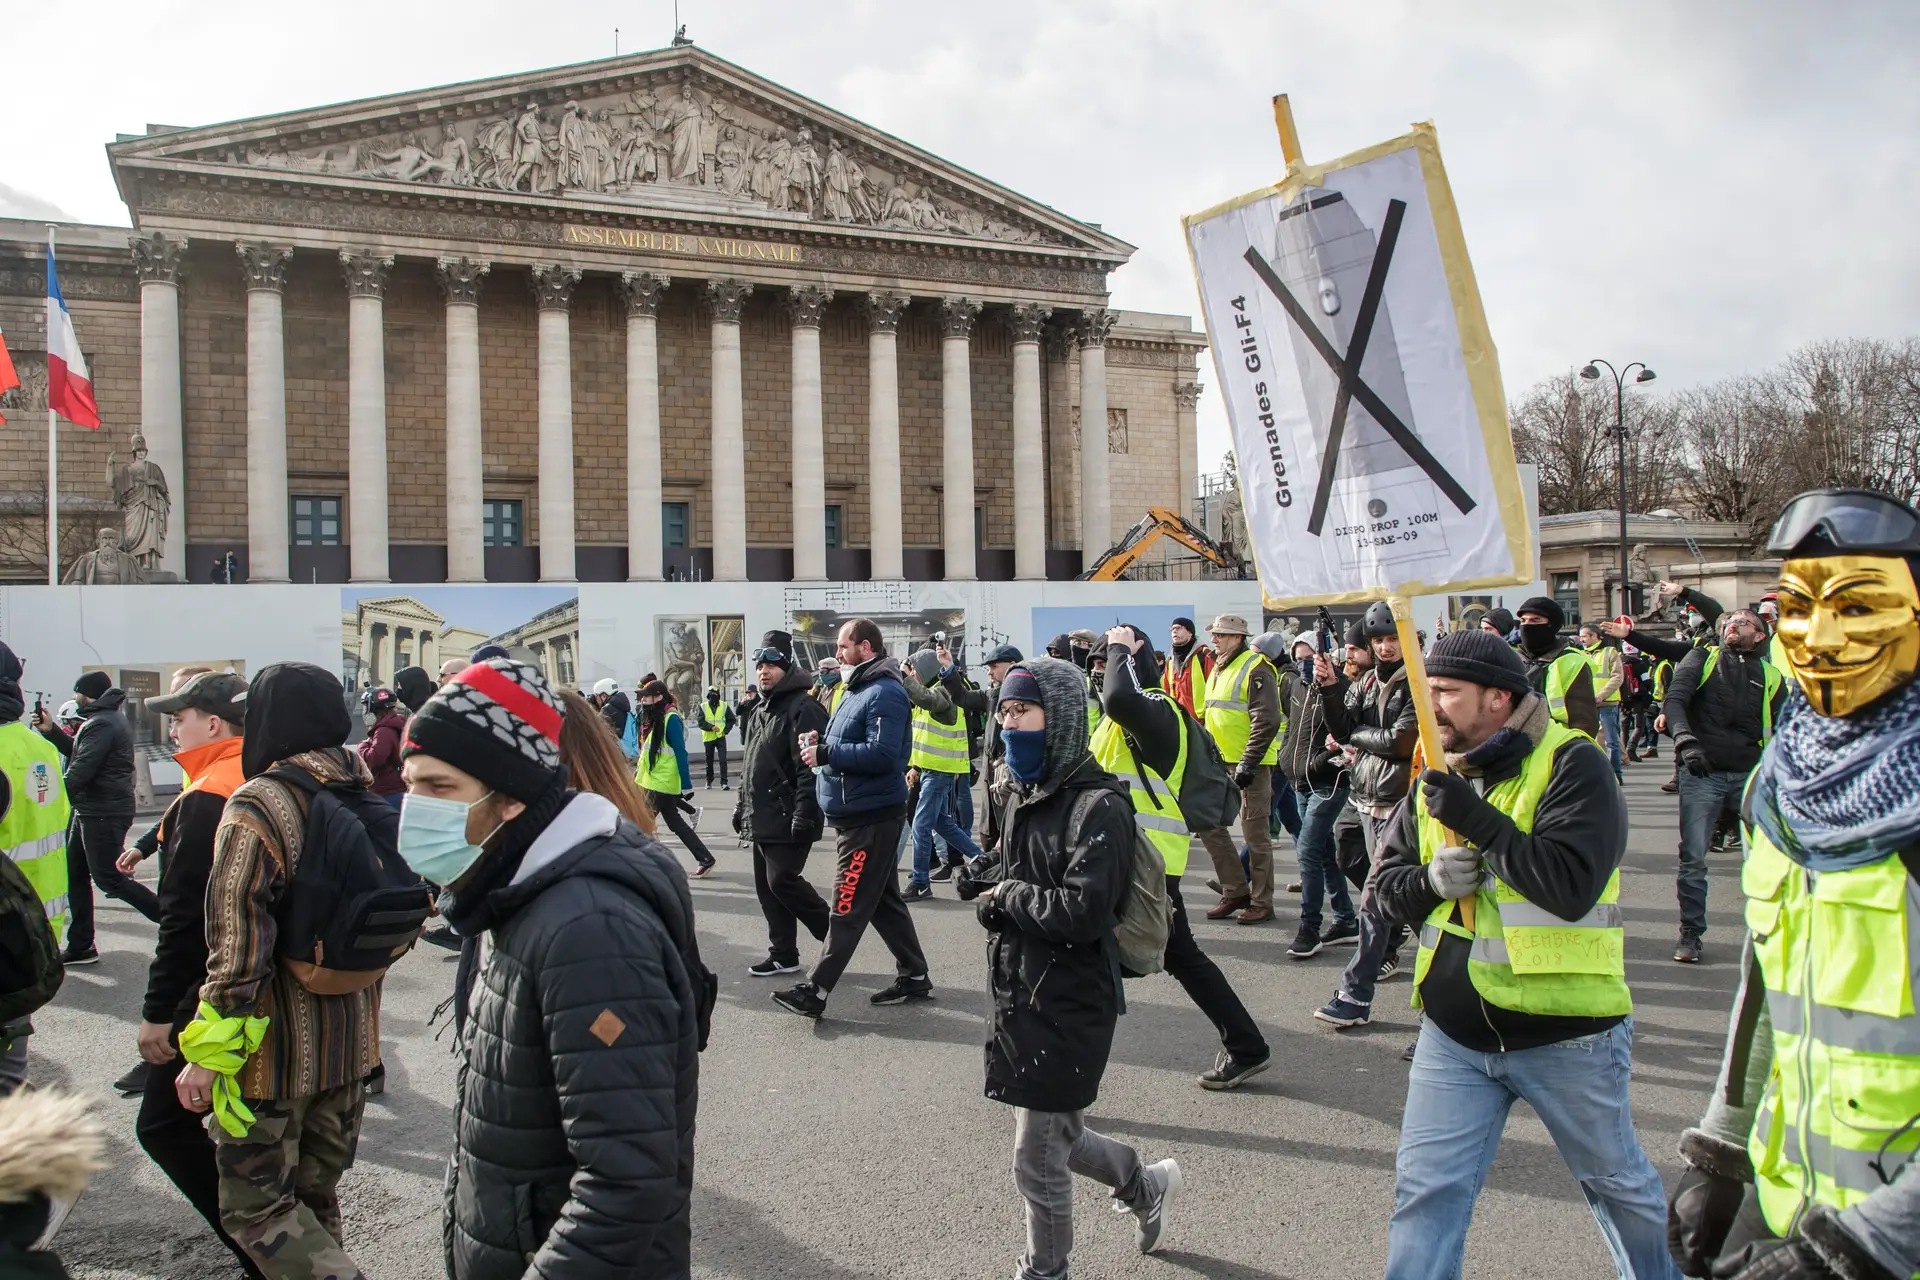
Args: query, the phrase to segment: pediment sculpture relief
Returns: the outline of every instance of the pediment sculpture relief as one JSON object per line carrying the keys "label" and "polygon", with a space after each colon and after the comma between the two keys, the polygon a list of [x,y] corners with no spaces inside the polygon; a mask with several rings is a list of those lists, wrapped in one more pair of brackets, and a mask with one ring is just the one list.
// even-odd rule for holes
{"label": "pediment sculpture relief", "polygon": [[935,196],[928,179],[881,155],[859,151],[851,141],[806,124],[790,128],[683,80],[637,89],[623,99],[571,100],[551,106],[530,100],[498,118],[453,123],[378,138],[291,150],[276,141],[219,149],[193,158],[265,168],[566,197],[573,194],[679,207],[767,210],[821,221],[1017,243],[1064,243],[1061,237]]}

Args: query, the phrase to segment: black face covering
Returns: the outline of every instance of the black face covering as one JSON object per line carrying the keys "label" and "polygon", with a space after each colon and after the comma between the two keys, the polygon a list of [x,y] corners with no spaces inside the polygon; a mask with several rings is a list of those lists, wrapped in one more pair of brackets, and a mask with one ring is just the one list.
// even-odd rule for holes
{"label": "black face covering", "polygon": [[1529,652],[1537,655],[1548,652],[1558,645],[1558,629],[1549,623],[1522,623],[1519,628],[1523,647]]}
{"label": "black face covering", "polygon": [[343,745],[352,726],[341,684],[332,673],[304,662],[272,664],[259,672],[250,683],[246,703],[241,772],[251,780],[279,761],[306,751]]}

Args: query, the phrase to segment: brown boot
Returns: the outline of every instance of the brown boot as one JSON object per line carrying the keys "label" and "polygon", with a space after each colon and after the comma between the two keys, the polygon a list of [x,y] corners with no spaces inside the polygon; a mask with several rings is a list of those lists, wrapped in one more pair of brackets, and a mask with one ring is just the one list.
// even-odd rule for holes
{"label": "brown boot", "polygon": [[1223,919],[1249,907],[1250,903],[1250,896],[1241,896],[1237,897],[1222,897],[1218,903],[1206,912],[1206,918],[1213,920]]}
{"label": "brown boot", "polygon": [[1270,907],[1258,907],[1250,905],[1236,915],[1237,922],[1242,925],[1252,925],[1265,922],[1274,918],[1274,913]]}

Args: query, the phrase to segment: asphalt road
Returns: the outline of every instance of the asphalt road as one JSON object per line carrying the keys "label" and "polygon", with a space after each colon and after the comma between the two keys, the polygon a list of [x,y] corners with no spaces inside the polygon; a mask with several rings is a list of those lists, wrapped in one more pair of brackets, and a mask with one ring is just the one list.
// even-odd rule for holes
{"label": "asphalt road", "polygon": [[[914,908],[938,992],[934,1003],[874,1009],[865,998],[892,978],[886,949],[869,936],[819,1024],[783,1013],[744,968],[764,955],[764,932],[745,853],[728,833],[713,838],[721,870],[693,887],[704,957],[723,979],[712,1044],[704,1056],[694,1220],[695,1276],[718,1278],[1006,1277],[1024,1246],[1021,1203],[1010,1181],[1011,1114],[981,1097],[983,1021],[988,1005],[983,940],[972,910],[949,894]],[[1162,1254],[1144,1259],[1132,1250],[1130,1223],[1109,1213],[1103,1191],[1082,1183],[1076,1199],[1076,1274],[1107,1277],[1342,1278],[1380,1275],[1393,1193],[1393,1163],[1407,1067],[1398,1057],[1416,1031],[1405,977],[1381,986],[1371,1026],[1338,1034],[1311,1017],[1334,990],[1347,949],[1297,963],[1284,956],[1297,916],[1286,898],[1277,921],[1259,928],[1201,921],[1198,937],[1240,991],[1274,1046],[1275,1067],[1237,1093],[1207,1093],[1193,1082],[1216,1050],[1212,1029],[1169,977],[1135,980],[1091,1124],[1156,1158],[1178,1157],[1188,1182]],[[30,1076],[98,1096],[112,1136],[111,1159],[58,1238],[61,1253],[82,1280],[221,1277],[239,1273],[132,1138],[136,1103],[110,1094],[109,1083],[130,1065],[153,928],[117,902],[100,910],[101,964],[72,972],[56,1003],[37,1016]],[[1621,888],[1637,1029],[1634,1117],[1646,1147],[1671,1183],[1678,1133],[1699,1115],[1712,1082],[1736,973],[1737,853],[1715,854],[1706,965],[1674,965],[1676,803],[1657,789],[1668,762],[1629,768],[1634,837]],[[388,1091],[370,1102],[358,1159],[342,1185],[349,1248],[373,1280],[441,1276],[439,1185],[451,1134],[454,1061],[428,1016],[451,991],[452,955],[422,946],[390,973],[382,1020]],[[1538,1121],[1523,1103],[1515,1109],[1468,1239],[1467,1275],[1551,1280],[1614,1275],[1584,1202]],[[722,833],[732,797],[714,793],[700,829]],[[1205,855],[1196,847],[1185,896],[1204,906]],[[833,861],[823,843],[808,871],[824,889]],[[1282,839],[1282,884],[1295,865]]]}

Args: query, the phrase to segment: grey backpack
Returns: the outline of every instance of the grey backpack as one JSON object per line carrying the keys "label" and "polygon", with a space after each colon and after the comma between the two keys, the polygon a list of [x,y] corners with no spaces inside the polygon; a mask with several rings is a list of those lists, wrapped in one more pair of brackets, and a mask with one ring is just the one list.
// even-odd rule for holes
{"label": "grey backpack", "polygon": [[[1128,820],[1132,838],[1127,889],[1117,909],[1113,935],[1123,976],[1129,978],[1149,976],[1162,971],[1171,928],[1171,908],[1166,889],[1166,870],[1163,858],[1136,823]],[[1122,793],[1106,787],[1085,789],[1075,800],[1069,832],[1075,838],[1084,826],[1093,806],[1103,794],[1119,795],[1132,814],[1131,800]]]}

